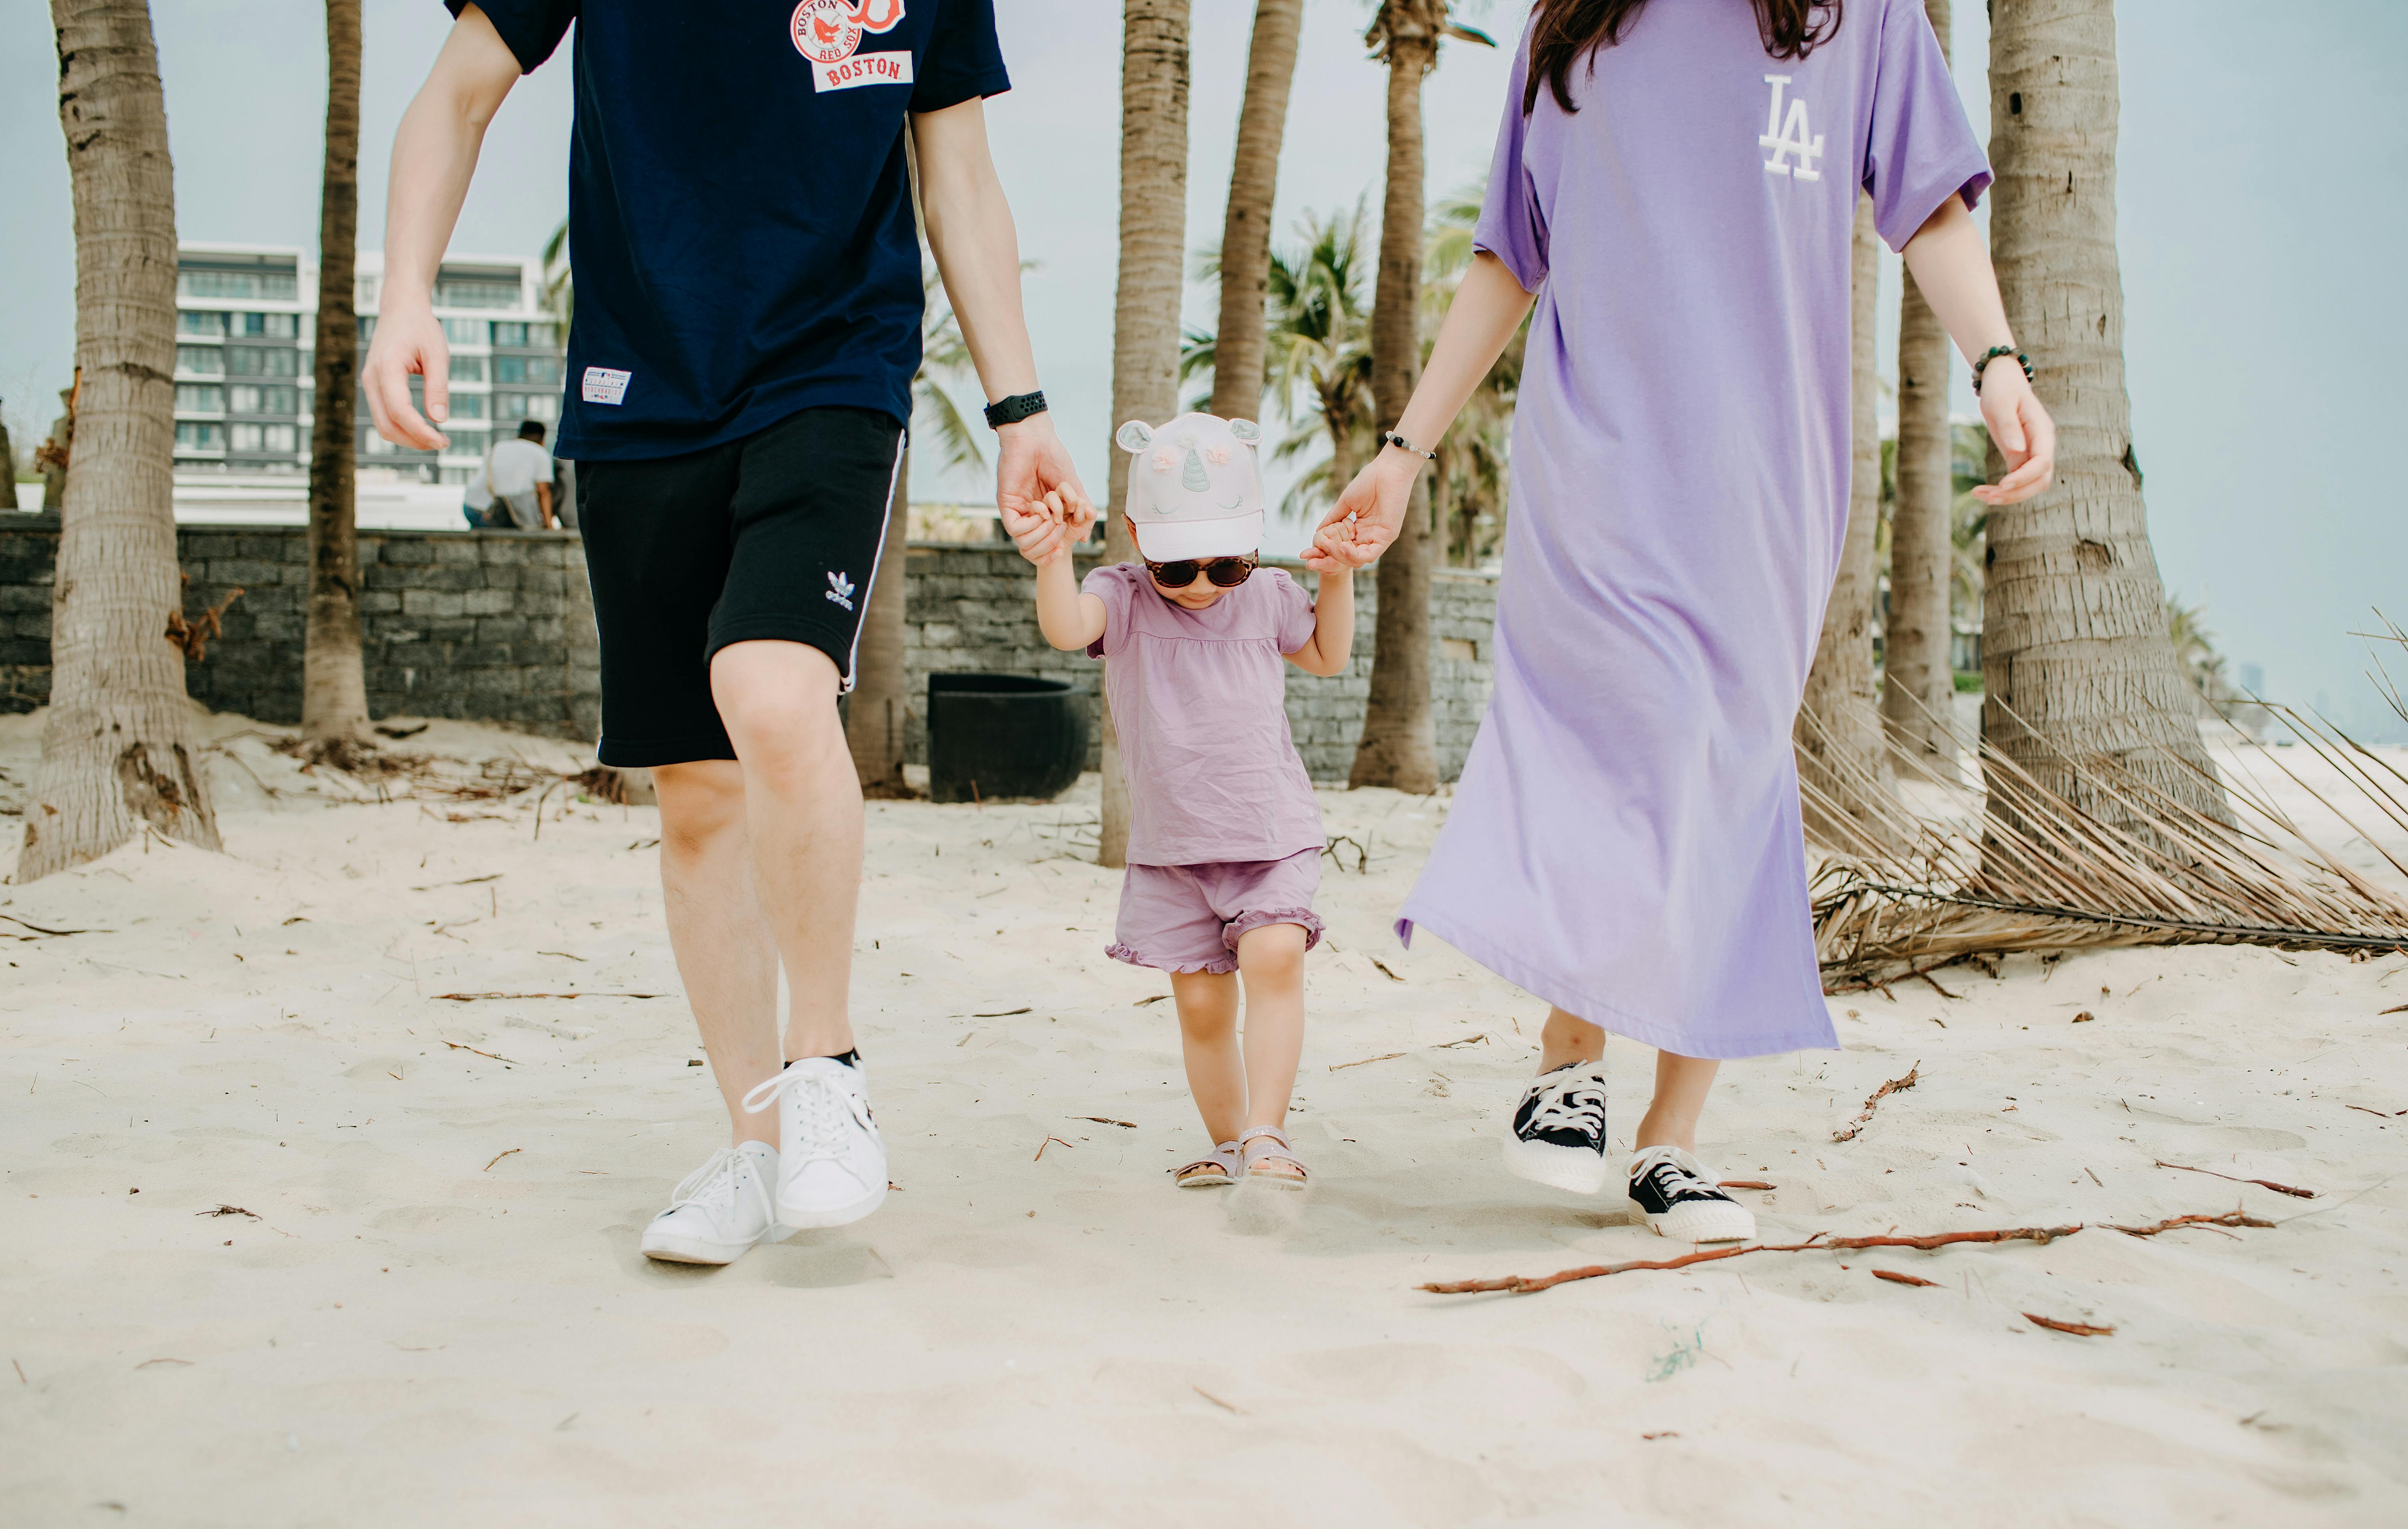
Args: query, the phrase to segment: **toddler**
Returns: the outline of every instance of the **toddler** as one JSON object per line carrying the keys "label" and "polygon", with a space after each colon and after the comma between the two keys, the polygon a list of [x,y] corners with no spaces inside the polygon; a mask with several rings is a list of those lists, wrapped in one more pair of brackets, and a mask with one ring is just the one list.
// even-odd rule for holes
{"label": "toddler", "polygon": [[[1227,1187],[1242,1176],[1300,1190],[1309,1176],[1283,1130],[1302,1045],[1303,958],[1323,929],[1312,907],[1325,842],[1313,793],[1285,721],[1282,658],[1316,676],[1337,675],[1348,663],[1354,620],[1351,571],[1318,548],[1304,559],[1322,577],[1317,605],[1284,571],[1258,567],[1263,520],[1257,425],[1191,412],[1157,429],[1131,421],[1114,438],[1134,457],[1125,508],[1141,562],[1100,568],[1073,583],[1070,526],[1055,506],[1010,517],[1009,529],[1037,572],[1039,626],[1051,645],[1110,659],[1105,681],[1131,806],[1126,873],[1111,957],[1169,973],[1189,1084],[1214,1149],[1171,1171],[1179,1188]],[[1240,977],[1247,1010],[1241,1046],[1238,1024]]]}

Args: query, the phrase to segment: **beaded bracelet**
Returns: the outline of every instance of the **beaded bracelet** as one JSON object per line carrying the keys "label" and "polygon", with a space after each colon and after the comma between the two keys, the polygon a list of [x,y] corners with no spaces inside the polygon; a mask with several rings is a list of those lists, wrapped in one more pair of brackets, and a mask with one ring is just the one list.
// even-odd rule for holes
{"label": "beaded bracelet", "polygon": [[2018,361],[2028,382],[2035,379],[2035,369],[2028,354],[2010,344],[1990,347],[1973,366],[1972,387],[1978,397],[1981,390],[1983,378],[1988,365],[1996,359],[2011,356]]}

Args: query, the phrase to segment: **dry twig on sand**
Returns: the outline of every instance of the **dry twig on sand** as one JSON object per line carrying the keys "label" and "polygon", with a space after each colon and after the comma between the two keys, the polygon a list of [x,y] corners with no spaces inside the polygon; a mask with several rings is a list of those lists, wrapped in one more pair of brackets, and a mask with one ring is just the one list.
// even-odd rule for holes
{"label": "dry twig on sand", "polygon": [[1136,1123],[1099,1116],[1073,1117],[1071,1118],[1127,1129],[1138,1129]]}
{"label": "dry twig on sand", "polygon": [[468,1002],[496,1000],[557,1000],[571,1001],[589,996],[639,1000],[652,1000],[666,996],[659,993],[591,991],[576,992],[513,992],[488,991],[484,992],[456,992],[433,995],[435,1001]]}
{"label": "dry twig on sand", "polygon": [[1727,1190],[1734,1189],[1758,1190],[1771,1190],[1778,1187],[1769,1181],[1734,1179],[1719,1181],[1718,1187]]}
{"label": "dry twig on sand", "polygon": [[1833,1133],[1832,1140],[1836,1143],[1843,1143],[1856,1137],[1872,1118],[1879,1102],[1893,1092],[1903,1091],[1915,1086],[1919,1073],[1919,1060],[1904,1076],[1885,1081],[1868,1097],[1861,1112],[1850,1125]]}
{"label": "dry twig on sand", "polygon": [[1331,1072],[1399,1058],[1407,1054],[1402,1052],[1395,1052],[1339,1064],[1330,1064],[1326,1070]]}
{"label": "dry twig on sand", "polygon": [[480,1172],[489,1172],[493,1166],[508,1156],[521,1152],[523,1148],[510,1148],[498,1153],[482,1167]]}
{"label": "dry twig on sand", "polygon": [[2115,1330],[2113,1326],[2103,1326],[2064,1321],[2027,1312],[2022,1314],[2027,1320],[2042,1328],[2070,1334],[2085,1336],[2113,1335]]}
{"label": "dry twig on sand", "polygon": [[1032,1161],[1040,1161],[1044,1151],[1052,1145],[1061,1145],[1069,1149],[1076,1149],[1074,1145],[1055,1136],[1048,1135],[1040,1145]]}
{"label": "dry twig on sand", "polygon": [[2232,1182],[2253,1185],[2297,1198],[2311,1199],[2317,1197],[2317,1191],[2263,1179],[2243,1177],[2222,1174],[2214,1170],[2155,1161],[2155,1167],[2192,1172],[2218,1177]]}
{"label": "dry twig on sand", "polygon": [[0,914],[0,919],[32,931],[32,937],[64,937],[88,933],[99,933],[115,932],[109,930],[56,930],[35,925],[13,916]]}
{"label": "dry twig on sand", "polygon": [[2238,1209],[2220,1215],[2186,1215],[2173,1218],[2144,1227],[2129,1227],[2102,1222],[2107,1228],[2136,1237],[2148,1237],[2186,1226],[2272,1228],[2276,1223],[2270,1220],[2250,1217]]}
{"label": "dry twig on sand", "polygon": [[1900,1272],[1884,1269],[1872,1269],[1871,1273],[1876,1278],[1902,1285],[1925,1288],[1938,1288],[1937,1282],[1916,1277]]}
{"label": "dry twig on sand", "polygon": [[211,1210],[194,1213],[197,1218],[219,1218],[230,1216],[239,1216],[256,1219],[262,1218],[245,1208],[230,1204],[222,1204]]}
{"label": "dry twig on sand", "polygon": [[459,1043],[453,1043],[444,1039],[441,1043],[452,1049],[466,1050],[474,1054],[503,1061],[510,1065],[517,1065],[513,1060]]}
{"label": "dry twig on sand", "polygon": [[1563,1283],[1641,1270],[1668,1270],[1751,1253],[1841,1250],[1877,1248],[1911,1248],[1928,1251],[1954,1244],[2032,1241],[2042,1245],[2084,1230],[2080,1223],[2071,1226],[1974,1231],[1904,1237],[1885,1235],[1829,1239],[1819,1233],[1803,1243],[1789,1245],[1749,1244],[1696,1252],[1666,1261],[1634,1261],[1614,1264],[1584,1266],[1541,1277],[1514,1276],[1493,1279],[1424,1284],[1416,1288],[1434,1293],[1449,1294],[1490,1292],[1534,1293]]}

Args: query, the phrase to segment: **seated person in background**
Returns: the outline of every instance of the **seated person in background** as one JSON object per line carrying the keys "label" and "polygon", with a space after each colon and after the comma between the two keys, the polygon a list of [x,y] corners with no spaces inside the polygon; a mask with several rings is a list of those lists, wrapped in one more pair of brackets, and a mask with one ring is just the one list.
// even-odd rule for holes
{"label": "seated person in background", "polygon": [[493,498],[493,510],[488,512],[487,525],[525,529],[552,528],[554,522],[552,502],[552,458],[543,444],[547,430],[542,423],[528,419],[520,425],[517,439],[495,443],[488,456],[484,474]]}
{"label": "seated person in background", "polygon": [[464,518],[470,528],[486,528],[490,523],[489,517],[494,507],[490,475],[492,453],[490,447],[475,473],[464,486],[463,510]]}

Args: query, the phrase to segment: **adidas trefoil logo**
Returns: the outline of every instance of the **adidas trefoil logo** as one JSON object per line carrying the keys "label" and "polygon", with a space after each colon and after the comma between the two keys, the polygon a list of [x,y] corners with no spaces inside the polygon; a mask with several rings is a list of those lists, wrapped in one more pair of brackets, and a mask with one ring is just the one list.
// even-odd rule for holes
{"label": "adidas trefoil logo", "polygon": [[826,599],[851,613],[854,608],[853,597],[856,587],[847,576],[840,572],[831,572],[826,575],[830,588],[824,592]]}

